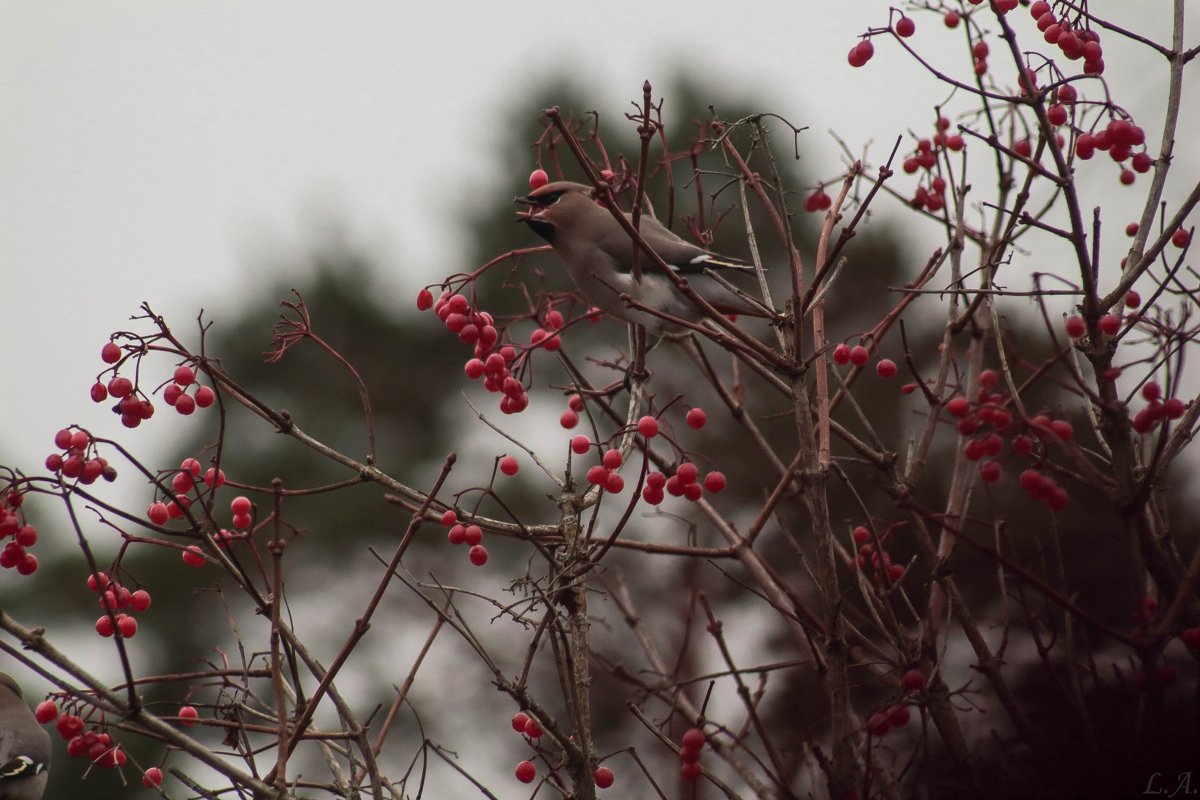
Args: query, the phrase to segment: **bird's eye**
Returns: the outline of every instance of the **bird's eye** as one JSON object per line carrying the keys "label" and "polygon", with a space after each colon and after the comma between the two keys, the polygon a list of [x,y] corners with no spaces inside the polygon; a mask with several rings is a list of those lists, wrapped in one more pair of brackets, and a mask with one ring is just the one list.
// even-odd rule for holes
{"label": "bird's eye", "polygon": [[539,205],[548,206],[555,204],[560,200],[564,193],[563,191],[556,191],[537,196],[536,201]]}

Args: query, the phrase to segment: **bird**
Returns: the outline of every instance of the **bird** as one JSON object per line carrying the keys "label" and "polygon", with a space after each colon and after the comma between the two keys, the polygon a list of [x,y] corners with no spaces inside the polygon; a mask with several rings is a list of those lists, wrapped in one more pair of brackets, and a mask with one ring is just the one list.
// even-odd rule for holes
{"label": "bird", "polygon": [[38,722],[22,696],[19,686],[11,676],[0,672],[0,800],[41,800],[47,784],[51,747],[50,736]]}
{"label": "bird", "polygon": [[[616,220],[610,211],[597,202],[595,190],[589,186],[564,180],[549,183],[513,200],[530,208],[517,217],[550,244],[583,296],[594,306],[621,320],[642,325],[656,336],[684,331],[684,326],[642,310],[629,307],[619,296],[624,293],[640,304],[688,322],[700,323],[706,315],[642,252],[641,257],[641,282],[635,280],[632,269],[633,254],[636,246],[630,234]],[[641,216],[638,231],[650,247],[680,278],[686,278],[691,288],[723,314],[770,316],[766,307],[751,304],[710,275],[754,272],[755,266],[742,260],[714,253],[683,240],[651,215]],[[623,212],[632,223],[631,214]]]}

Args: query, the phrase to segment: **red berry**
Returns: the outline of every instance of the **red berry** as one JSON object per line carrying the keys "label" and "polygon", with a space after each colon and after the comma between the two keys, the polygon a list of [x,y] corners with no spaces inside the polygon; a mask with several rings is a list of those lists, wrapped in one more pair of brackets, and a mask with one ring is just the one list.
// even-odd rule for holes
{"label": "red berry", "polygon": [[702,730],[695,728],[691,728],[685,732],[682,738],[682,749],[694,753],[700,752],[703,748],[706,742],[706,737]]}
{"label": "red berry", "polygon": [[139,613],[147,610],[151,605],[152,600],[149,592],[143,589],[140,589],[133,592],[130,596],[129,601],[129,605],[132,610]]}
{"label": "red berry", "polygon": [[546,172],[540,168],[532,171],[529,177],[529,183],[531,190],[536,190],[544,186],[549,182],[549,178]]}
{"label": "red berry", "polygon": [[564,411],[560,417],[560,426],[563,428],[568,430],[576,427],[579,421],[579,415],[574,411],[569,409]]}
{"label": "red berry", "polygon": [[1068,114],[1064,106],[1056,104],[1050,106],[1047,110],[1047,118],[1050,123],[1055,126],[1059,126],[1067,122]]}
{"label": "red berry", "polygon": [[526,724],[525,734],[531,738],[539,738],[543,735],[543,731],[539,723],[531,717]]}
{"label": "red berry", "polygon": [[1122,185],[1131,185],[1136,181],[1136,176],[1134,172],[1128,169],[1124,169],[1120,172],[1119,180]]}
{"label": "red berry", "polygon": [[96,572],[89,576],[87,580],[87,585],[90,590],[95,593],[101,593],[108,587],[109,583],[108,576],[102,572]]}
{"label": "red berry", "polygon": [[163,778],[161,769],[157,767],[150,767],[143,773],[142,782],[144,787],[153,789],[161,785]]}
{"label": "red berry", "polygon": [[206,408],[212,405],[215,400],[215,393],[213,389],[207,386],[201,386],[197,388],[194,398],[194,402],[198,408]]}
{"label": "red berry", "polygon": [[149,508],[147,512],[147,516],[152,523],[160,526],[166,524],[169,518],[168,510],[165,504],[161,502],[154,502]]}
{"label": "red berry", "polygon": [[599,766],[594,772],[594,781],[597,787],[603,789],[607,788],[613,784],[614,778],[614,774],[612,770],[605,766]]}
{"label": "red berry", "polygon": [[516,474],[520,468],[516,458],[510,455],[506,455],[500,459],[499,464],[500,471],[507,476],[512,476]]}
{"label": "red berry", "polygon": [[423,311],[427,310],[433,306],[433,297],[431,292],[428,289],[424,288],[418,292],[416,303],[418,310]]}
{"label": "red berry", "polygon": [[571,439],[571,448],[574,453],[580,455],[587,453],[590,448],[591,443],[587,436],[581,435],[577,435]]}
{"label": "red berry", "polygon": [[726,476],[721,472],[715,470],[710,472],[705,476],[704,483],[704,487],[707,492],[715,494],[721,492],[727,484]]}
{"label": "red berry", "polygon": [[857,366],[862,366],[866,364],[869,359],[869,353],[866,347],[860,345],[856,345],[850,349],[849,357],[851,362]]}
{"label": "red berry", "polygon": [[833,360],[839,365],[845,366],[850,360],[850,347],[843,343],[837,345],[833,352]]}
{"label": "red berry", "polygon": [[684,761],[681,765],[681,777],[684,781],[691,782],[698,781],[702,773],[702,769],[700,765],[697,761]]}
{"label": "red berry", "polygon": [[692,462],[683,462],[677,469],[675,474],[683,486],[684,485],[695,483],[698,477],[698,467]]}
{"label": "red berry", "polygon": [[601,465],[594,465],[587,470],[586,479],[590,485],[602,486],[607,484],[609,473],[608,469]]}
{"label": "red berry", "polygon": [[107,638],[113,636],[114,630],[114,625],[110,616],[106,614],[97,619],[95,625],[95,629],[100,636]]}
{"label": "red berry", "polygon": [[138,625],[136,620],[131,616],[120,614],[117,619],[117,627],[123,638],[130,638],[136,634]]}
{"label": "red berry", "polygon": [[866,64],[872,58],[875,49],[869,39],[865,39],[851,49],[848,55],[848,63],[853,67],[860,67]]}
{"label": "red berry", "polygon": [[188,704],[179,709],[177,716],[179,717],[179,722],[182,726],[191,727],[198,718],[198,713],[196,709]]}
{"label": "red berry", "polygon": [[108,396],[108,392],[104,384],[97,382],[90,387],[90,396],[93,402],[97,403],[104,402]]}
{"label": "red berry", "polygon": [[699,429],[703,428],[707,420],[706,413],[700,408],[691,408],[686,415],[686,421],[689,426],[694,429]]}
{"label": "red berry", "polygon": [[915,31],[915,24],[911,18],[903,16],[895,23],[895,30],[898,36],[906,38],[912,36]]}
{"label": "red berry", "polygon": [[1190,232],[1183,228],[1179,228],[1172,234],[1171,241],[1173,245],[1179,248],[1183,248],[1186,247],[1190,240]]}
{"label": "red berry", "polygon": [[961,395],[957,395],[949,400],[946,405],[947,412],[953,416],[961,418],[966,416],[969,412],[970,405],[968,400]]}
{"label": "red berry", "polygon": [[45,700],[36,707],[35,712],[35,717],[40,724],[45,724],[57,718],[59,711],[54,701],[50,700]]}
{"label": "red berry", "polygon": [[515,773],[516,779],[523,783],[530,783],[536,778],[536,768],[534,764],[527,760],[523,760],[516,765]]}
{"label": "red berry", "polygon": [[960,15],[954,11],[948,11],[944,17],[944,23],[947,28],[952,29],[956,28],[960,21]]}
{"label": "red berry", "polygon": [[665,498],[664,492],[662,488],[656,488],[649,485],[643,486],[642,495],[643,500],[649,504],[654,505],[660,504]]}
{"label": "red berry", "polygon": [[1121,326],[1121,318],[1111,313],[1100,318],[1097,323],[1098,329],[1103,333],[1110,336],[1117,334]]}
{"label": "red berry", "polygon": [[646,438],[651,438],[657,435],[659,431],[659,425],[658,421],[655,417],[646,415],[640,418],[637,424],[638,432]]}
{"label": "red berry", "polygon": [[474,566],[482,566],[488,562],[488,550],[482,545],[478,544],[471,547],[468,554],[469,559]]}
{"label": "red berry", "polygon": [[468,546],[473,547],[482,543],[483,534],[482,527],[472,524],[463,527],[463,540]]}
{"label": "red berry", "polygon": [[84,730],[84,722],[80,717],[71,714],[67,714],[58,718],[56,724],[56,728],[60,735],[65,740],[70,740],[78,736]]}
{"label": "red berry", "polygon": [[205,471],[204,480],[205,484],[211,488],[217,488],[225,484],[225,478],[223,470],[218,470],[214,467],[210,467]]}
{"label": "red berry", "polygon": [[1072,338],[1080,338],[1084,336],[1086,332],[1086,325],[1083,319],[1076,316],[1072,316],[1067,319],[1065,325],[1067,334]]}
{"label": "red berry", "polygon": [[519,733],[523,733],[530,718],[523,712],[518,712],[513,717],[511,723],[513,730]]}
{"label": "red berry", "polygon": [[620,468],[622,464],[622,458],[620,452],[615,449],[609,449],[602,455],[602,463],[604,467],[611,470],[615,470]]}
{"label": "red berry", "polygon": [[133,384],[129,379],[123,376],[117,376],[110,380],[107,387],[110,395],[117,398],[123,398],[129,396],[133,390]]}
{"label": "red berry", "polygon": [[897,367],[894,361],[887,359],[881,359],[876,366],[877,375],[881,378],[886,380],[894,377],[897,373]]}
{"label": "red berry", "polygon": [[907,691],[916,691],[924,687],[925,683],[925,678],[922,672],[918,669],[911,669],[905,673],[901,680],[902,688]]}
{"label": "red berry", "polygon": [[980,476],[983,481],[990,483],[999,481],[1002,476],[1002,467],[997,461],[989,461],[984,463],[980,467]]}
{"label": "red berry", "polygon": [[868,528],[864,526],[858,526],[852,530],[852,538],[855,543],[861,545],[868,543],[870,539],[870,532]]}
{"label": "red berry", "polygon": [[193,413],[196,407],[195,399],[191,396],[186,394],[181,394],[176,400],[174,406],[177,412],[183,415],[189,415]]}
{"label": "red berry", "polygon": [[182,553],[182,559],[185,564],[197,568],[202,567],[206,564],[206,559],[203,554],[201,548],[195,545],[189,545]]}
{"label": "red berry", "polygon": [[1069,441],[1073,436],[1073,429],[1071,425],[1067,420],[1055,420],[1050,423],[1050,428],[1055,435],[1062,441]]}

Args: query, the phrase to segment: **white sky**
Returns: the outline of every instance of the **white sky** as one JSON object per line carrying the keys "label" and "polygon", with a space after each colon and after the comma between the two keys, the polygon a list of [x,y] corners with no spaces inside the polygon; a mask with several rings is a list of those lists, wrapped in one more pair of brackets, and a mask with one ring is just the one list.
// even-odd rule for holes
{"label": "white sky", "polygon": [[[0,2],[0,415],[0,463],[41,464],[55,429],[73,421],[117,434],[115,417],[85,399],[101,346],[145,298],[182,327],[203,307],[216,319],[271,281],[250,271],[267,251],[301,254],[313,238],[310,228],[326,212],[380,254],[391,271],[398,304],[408,306],[415,286],[464,268],[451,215],[462,194],[494,183],[492,135],[478,120],[501,119],[511,98],[555,71],[579,74],[599,88],[593,106],[615,122],[647,78],[665,86],[680,68],[725,90],[741,86],[793,121],[812,126],[804,141],[810,174],[835,175],[839,156],[826,132],[835,130],[855,147],[874,140],[877,154],[901,132],[928,127],[930,100],[946,96],[885,36],[877,40],[875,60],[859,71],[846,67],[845,54],[867,25],[886,25],[888,4],[877,0],[728,4],[706,3],[440,2],[432,4],[280,2]],[[961,58],[961,31],[946,31],[937,17],[919,13],[913,44],[945,66]],[[1156,60],[1113,75],[1123,101],[1132,106],[1166,74]],[[1135,16],[1168,4],[1096,3]],[[1032,27],[1023,9],[1015,13],[1023,30]],[[1196,133],[1194,107],[1187,121]]]}
{"label": "white sky", "polygon": [[[812,126],[803,143],[809,174],[828,177],[839,172],[839,155],[827,132],[833,129],[854,147],[875,141],[875,157],[906,129],[928,130],[932,103],[948,96],[885,36],[877,39],[875,59],[864,69],[850,70],[844,56],[867,25],[887,25],[888,3],[877,0],[817,2],[470,2],[441,0],[437,3],[117,0],[102,2],[0,2],[0,462],[38,470],[58,427],[76,422],[133,443],[135,452],[153,452],[200,419],[148,425],[126,436],[106,408],[86,399],[101,347],[145,299],[185,330],[202,307],[218,321],[274,281],[253,271],[265,253],[303,255],[315,221],[330,215],[384,259],[398,306],[410,307],[416,287],[465,268],[452,214],[464,195],[495,185],[494,136],[479,120],[506,119],[506,104],[558,71],[598,88],[591,106],[617,121],[647,78],[663,87],[683,68],[727,93],[741,87],[796,123]],[[1162,93],[1162,63],[1111,43],[1109,62],[1114,96],[1137,113],[1145,99]],[[923,12],[912,43],[941,66],[961,65],[962,35]],[[1148,21],[1150,36],[1163,36],[1167,2],[1092,2],[1092,10]],[[1085,177],[1086,205],[1122,202],[1110,170]],[[1187,109],[1178,154],[1196,176],[1197,103]],[[923,261],[919,229],[904,228]],[[1023,8],[1014,14],[1025,33],[1032,27]],[[1121,226],[1135,212],[1109,209]],[[1144,124],[1155,141],[1159,124],[1149,117]]]}

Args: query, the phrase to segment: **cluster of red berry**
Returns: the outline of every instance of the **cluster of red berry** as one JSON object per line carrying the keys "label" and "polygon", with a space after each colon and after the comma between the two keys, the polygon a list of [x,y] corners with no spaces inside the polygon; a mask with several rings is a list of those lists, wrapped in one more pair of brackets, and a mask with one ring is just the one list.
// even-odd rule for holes
{"label": "cluster of red berry", "polygon": [[103,768],[116,768],[121,766],[127,761],[127,756],[120,746],[114,743],[110,734],[99,726],[94,726],[85,732],[86,724],[82,717],[72,714],[64,714],[60,716],[56,703],[52,700],[45,700],[35,708],[35,716],[39,723],[46,724],[57,719],[56,729],[67,745],[67,754],[77,758],[85,758],[98,767]]}
{"label": "cluster of red berry", "polygon": [[22,504],[25,495],[14,489],[0,494],[0,541],[12,537],[0,551],[0,567],[7,569],[16,568],[20,575],[30,575],[37,571],[39,564],[37,557],[27,550],[37,542],[37,532],[34,526],[23,522],[18,511]]}
{"label": "cluster of red berry", "polygon": [[890,529],[879,534],[880,547],[878,550],[871,541],[871,532],[866,526],[858,526],[852,530],[852,539],[857,548],[857,555],[849,562],[849,569],[853,572],[866,568],[868,563],[875,569],[872,578],[877,585],[886,586],[899,581],[906,571],[903,565],[891,563],[889,552],[881,548],[890,536]]}
{"label": "cluster of red berry", "polygon": [[[701,482],[698,468],[693,462],[683,461],[671,476],[659,471],[648,472],[642,492],[642,499],[653,505],[662,504],[667,494],[693,501],[699,500],[706,491],[713,494],[721,492],[728,484],[725,475],[719,470],[709,471]],[[600,463],[590,466],[586,474],[588,484],[603,487],[608,493],[619,494],[625,487],[625,480],[619,473],[623,460],[619,450],[609,448],[602,453]],[[560,419],[560,424],[568,430],[578,425],[578,415],[586,404],[579,394],[569,397],[568,408]],[[636,426],[638,433],[648,440],[655,437],[661,432],[659,419],[649,414],[639,419]],[[573,454],[584,455],[598,445],[582,434],[571,438],[570,444]],[[689,427],[699,430],[707,423],[706,411],[694,406],[684,416]]]}
{"label": "cluster of red berry", "polygon": [[[531,744],[543,735],[543,731],[539,723],[525,712],[518,712],[512,717],[511,724],[513,730],[527,738]],[[514,773],[517,780],[523,783],[530,783],[536,778],[537,770],[536,766],[531,760],[522,760],[517,763]],[[596,786],[601,789],[606,789],[613,784],[615,777],[613,770],[606,766],[601,765],[594,770],[593,777]]]}
{"label": "cluster of red berry", "polygon": [[680,746],[681,774],[684,780],[691,782],[698,780],[703,772],[700,763],[701,752],[706,744],[706,737],[701,729],[693,727],[687,730],[682,737]]}
{"label": "cluster of red berry", "polygon": [[1156,381],[1149,381],[1142,386],[1141,395],[1148,404],[1134,415],[1131,421],[1131,426],[1135,432],[1144,434],[1149,432],[1164,420],[1176,420],[1182,417],[1186,411],[1186,404],[1180,399],[1176,397],[1163,398],[1161,386]]}
{"label": "cluster of red berry", "polygon": [[[212,405],[215,400],[215,392],[209,387],[196,384],[196,376],[194,370],[186,365],[181,365],[175,369],[172,382],[166,385],[163,391],[164,402],[173,407],[182,415],[190,415],[197,407],[206,408]],[[194,396],[187,393],[189,387],[195,386]]]}
{"label": "cluster of red berry", "polygon": [[1101,75],[1104,71],[1103,53],[1098,32],[1089,28],[1075,29],[1069,21],[1059,19],[1053,12],[1050,3],[1045,0],[1038,0],[1030,5],[1030,15],[1035,19],[1038,30],[1042,31],[1044,40],[1048,43],[1057,45],[1064,56],[1069,60],[1083,60],[1083,73],[1087,75]]}
{"label": "cluster of red berry", "polygon": [[[518,712],[512,717],[511,724],[513,730],[531,740],[538,740],[543,734],[543,730],[537,721],[524,712]],[[515,776],[521,783],[531,783],[536,776],[536,766],[532,761],[522,760],[516,765]]]}
{"label": "cluster of red berry", "polygon": [[804,198],[803,208],[806,212],[813,213],[830,209],[832,204],[832,199],[824,190],[821,186]]}
{"label": "cluster of red berry", "polygon": [[[435,303],[429,289],[421,289],[418,295],[417,307],[422,310],[433,309],[448,331],[457,335],[460,341],[474,347],[474,356],[464,364],[464,373],[472,380],[483,379],[483,386],[489,392],[502,394],[499,408],[506,414],[519,413],[528,406],[529,398],[525,385],[510,371],[518,357],[517,348],[508,344],[498,347],[499,333],[489,312],[473,309],[465,295],[444,292]],[[541,335],[534,344],[539,344],[547,350],[556,350],[560,342],[556,335],[547,337],[545,329],[539,328]],[[561,325],[561,314],[557,318]]]}
{"label": "cluster of red berry", "polygon": [[894,728],[904,727],[910,721],[910,710],[905,704],[896,704],[876,711],[867,720],[867,730],[870,735],[880,738]]}
{"label": "cluster of red berry", "polygon": [[449,509],[442,515],[442,524],[450,528],[446,538],[450,544],[457,545],[464,544],[468,546],[468,559],[476,566],[482,566],[487,563],[489,556],[487,549],[482,544],[483,532],[480,526],[473,524],[464,524],[459,521],[458,513],[453,509]]}
{"label": "cluster of red berry", "polygon": [[[994,391],[1000,380],[999,373],[989,369],[980,373],[980,388],[974,405],[963,395],[953,396],[946,404],[946,411],[958,420],[957,427],[960,434],[968,438],[963,447],[963,456],[971,461],[981,461],[980,478],[989,484],[999,481],[1003,475],[1003,465],[996,459],[1004,450],[1004,435],[1013,429],[1015,418],[1007,409],[1008,399],[1005,393]],[[1068,442],[1074,437],[1073,427],[1066,419],[1052,419],[1048,414],[1038,414],[1025,424],[1026,432],[1011,436],[1010,449],[1018,457],[1030,456],[1036,442]],[[1069,502],[1069,494],[1054,479],[1031,467],[1020,473],[1019,484],[1032,499],[1042,501],[1053,511],[1063,510]]]}
{"label": "cluster of red berry", "polygon": [[136,634],[138,627],[136,619],[122,610],[126,609],[134,613],[145,612],[151,605],[152,599],[150,593],[144,589],[130,590],[103,572],[97,572],[88,577],[87,584],[88,588],[99,596],[99,605],[106,612],[96,620],[95,629],[102,637],[111,637],[118,631],[122,638],[130,638]]}
{"label": "cluster of red berry", "polygon": [[63,428],[55,434],[54,443],[59,452],[53,452],[47,456],[44,463],[47,469],[59,474],[62,478],[75,479],[88,486],[102,477],[110,483],[117,478],[117,470],[110,465],[107,460],[99,455],[89,433],[81,429]]}
{"label": "cluster of red berry", "polygon": [[[858,367],[865,366],[870,358],[870,353],[866,346],[860,345],[850,346],[844,343],[839,343],[833,350],[832,357],[835,363],[840,366],[851,364]],[[876,373],[881,379],[889,380],[898,374],[898,367],[892,359],[883,358],[876,363]],[[912,389],[905,388],[905,393],[911,392]]]}
{"label": "cluster of red berry", "polygon": [[960,134],[948,132],[951,125],[950,119],[940,115],[935,121],[935,130],[931,137],[918,139],[915,149],[903,160],[902,167],[905,174],[915,174],[921,171],[929,178],[928,183],[919,185],[909,203],[911,207],[935,212],[944,208],[947,183],[943,177],[933,172],[938,160],[939,153],[947,151],[957,152],[963,150],[965,144],[963,138]]}

